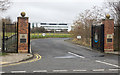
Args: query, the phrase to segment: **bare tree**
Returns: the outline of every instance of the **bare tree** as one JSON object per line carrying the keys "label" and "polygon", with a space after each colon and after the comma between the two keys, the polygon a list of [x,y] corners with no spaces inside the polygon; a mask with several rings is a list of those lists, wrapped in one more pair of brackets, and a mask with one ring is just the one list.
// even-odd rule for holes
{"label": "bare tree", "polygon": [[[0,14],[1,14],[1,12],[5,10],[7,10],[10,5],[10,1],[8,0],[0,0]],[[2,19],[1,15],[0,16],[0,48],[1,46],[1,40],[2,32],[1,34],[2,30]]]}
{"label": "bare tree", "polygon": [[106,15],[102,12],[104,10],[102,9],[104,8],[95,6],[89,10],[85,10],[84,12],[79,14],[78,18],[74,21],[75,28],[73,32],[75,38],[78,34],[79,35],[82,37],[80,41],[84,44],[82,45],[85,45],[90,46],[91,42],[90,44],[91,38],[91,25],[96,24],[96,25],[101,22],[102,18]]}
{"label": "bare tree", "polygon": [[0,11],[2,11],[7,10],[7,9],[10,5],[10,1],[8,0],[0,0]]}
{"label": "bare tree", "polygon": [[45,28],[41,26],[42,27],[39,27],[31,28],[31,32],[34,33],[41,33],[46,32],[46,29]]}
{"label": "bare tree", "polygon": [[[0,12],[5,11],[3,10],[7,10],[10,5],[10,1],[8,0],[0,0]],[[2,18],[0,14],[0,33],[2,29]]]}
{"label": "bare tree", "polygon": [[120,35],[120,1],[116,2],[109,2],[105,3],[105,5],[109,10],[110,8],[110,13],[112,18],[114,18],[115,23],[115,27],[114,40],[114,46],[115,50],[120,50],[120,37],[119,39]]}
{"label": "bare tree", "polygon": [[111,10],[110,11],[109,13],[110,13],[112,18],[114,18],[115,22],[116,25],[120,25],[120,1],[116,2],[109,2],[105,3],[107,9]]}

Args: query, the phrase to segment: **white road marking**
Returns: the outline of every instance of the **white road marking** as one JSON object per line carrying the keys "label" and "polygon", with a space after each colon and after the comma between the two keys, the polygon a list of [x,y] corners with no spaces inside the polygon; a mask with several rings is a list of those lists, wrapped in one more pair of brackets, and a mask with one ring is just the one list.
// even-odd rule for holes
{"label": "white road marking", "polygon": [[86,71],[88,70],[72,70],[76,72]]}
{"label": "white road marking", "polygon": [[11,73],[25,73],[27,71],[11,71]]}
{"label": "white road marking", "polygon": [[100,61],[98,60],[95,61],[101,63],[108,65],[116,67],[120,67],[120,66],[109,63]]}
{"label": "white road marking", "polygon": [[32,71],[35,72],[47,72],[47,70],[35,70],[37,71]]}
{"label": "white road marking", "polygon": [[104,69],[95,69],[92,71],[104,71]]}
{"label": "white road marking", "polygon": [[0,74],[2,73],[6,73],[4,72],[0,72]]}
{"label": "white road marking", "polygon": [[84,57],[71,52],[68,52],[68,53],[81,58],[86,58]]}
{"label": "white road marking", "polygon": [[116,71],[120,70],[120,69],[109,69],[109,71]]}
{"label": "white road marking", "polygon": [[53,70],[53,72],[67,72],[69,70]]}

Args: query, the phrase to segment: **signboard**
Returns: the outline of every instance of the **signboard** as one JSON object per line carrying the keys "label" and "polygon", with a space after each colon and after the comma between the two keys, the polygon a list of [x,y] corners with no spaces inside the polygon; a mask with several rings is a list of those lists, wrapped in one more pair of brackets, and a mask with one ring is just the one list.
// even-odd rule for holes
{"label": "signboard", "polygon": [[77,36],[77,39],[81,39],[81,36]]}
{"label": "signboard", "polygon": [[27,43],[27,34],[20,34],[20,43]]}
{"label": "signboard", "polygon": [[20,43],[26,43],[26,39],[20,39]]}
{"label": "signboard", "polygon": [[112,42],[112,39],[109,38],[108,40],[107,38],[107,42]]}
{"label": "signboard", "polygon": [[107,34],[107,42],[110,43],[112,42],[113,34]]}
{"label": "signboard", "polygon": [[43,33],[42,36],[45,36],[47,34]]}
{"label": "signboard", "polygon": [[112,34],[107,34],[107,38],[112,38]]}

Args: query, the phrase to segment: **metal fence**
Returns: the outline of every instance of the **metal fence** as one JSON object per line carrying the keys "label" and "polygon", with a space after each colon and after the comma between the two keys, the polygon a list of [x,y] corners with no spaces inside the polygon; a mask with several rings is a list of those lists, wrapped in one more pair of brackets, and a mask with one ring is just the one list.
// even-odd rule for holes
{"label": "metal fence", "polygon": [[120,51],[120,26],[114,26],[114,50],[116,51]]}
{"label": "metal fence", "polygon": [[18,27],[17,29],[17,23],[10,24],[6,24],[8,23],[3,22],[2,27],[2,52],[11,53],[16,53],[17,51],[17,31]]}

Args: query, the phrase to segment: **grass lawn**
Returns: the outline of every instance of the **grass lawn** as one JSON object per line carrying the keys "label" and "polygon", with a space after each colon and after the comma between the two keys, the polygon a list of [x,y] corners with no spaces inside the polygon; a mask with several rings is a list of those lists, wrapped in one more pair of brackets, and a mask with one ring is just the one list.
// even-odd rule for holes
{"label": "grass lawn", "polygon": [[[69,35],[71,34],[63,33],[44,33],[47,35]],[[42,33],[31,33],[31,35],[42,35]]]}
{"label": "grass lawn", "polygon": [[75,44],[77,44],[82,46],[91,47],[89,44],[87,44],[81,40],[77,40],[75,37],[74,39],[64,40]]}
{"label": "grass lawn", "polygon": [[47,35],[43,36],[42,37],[42,33],[32,33],[30,36],[31,40],[32,39],[45,38],[67,38],[71,37],[71,34],[59,33],[44,33]]}
{"label": "grass lawn", "polygon": [[[9,37],[16,34],[14,33],[7,32],[9,33],[4,33],[6,34],[4,35]],[[4,34],[0,33],[1,38],[4,36],[2,35]]]}
{"label": "grass lawn", "polygon": [[[45,33],[45,36],[42,35],[42,33],[31,33],[30,36],[31,39],[46,38],[67,38],[71,37],[71,34],[65,33]],[[6,34],[4,35],[9,37],[15,34],[16,33],[4,33]],[[2,37],[2,32],[1,34],[1,39]]]}
{"label": "grass lawn", "polygon": [[7,53],[0,53],[0,56],[4,56],[8,54]]}

